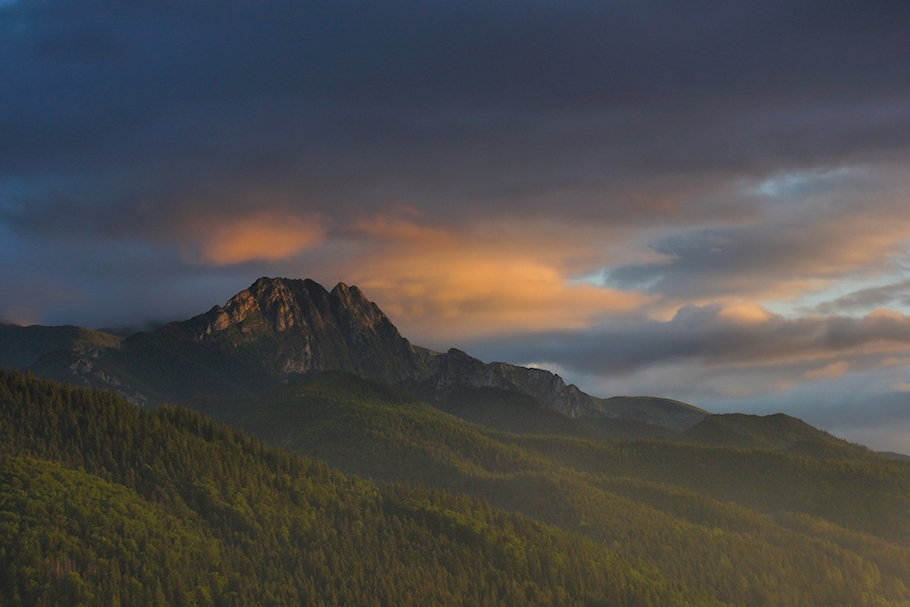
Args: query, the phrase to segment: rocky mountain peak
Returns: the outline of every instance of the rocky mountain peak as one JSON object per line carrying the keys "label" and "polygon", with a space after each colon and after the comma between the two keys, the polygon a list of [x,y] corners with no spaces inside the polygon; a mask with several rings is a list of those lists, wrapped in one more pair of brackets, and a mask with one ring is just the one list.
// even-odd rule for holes
{"label": "rocky mountain peak", "polygon": [[231,298],[226,304],[169,329],[171,334],[184,334],[197,343],[214,346],[223,352],[263,367],[274,376],[308,372],[312,370],[341,369],[389,381],[398,381],[423,372],[423,361],[377,306],[368,300],[358,288],[339,283],[331,292],[312,280],[263,277]]}
{"label": "rocky mountain peak", "polygon": [[313,294],[319,299],[324,299],[325,293],[321,286],[311,281],[293,281],[281,278],[259,278],[250,288],[242,291],[230,299],[223,308],[233,325],[239,326],[243,323],[250,321],[248,329],[263,329],[262,320],[272,332],[283,332],[291,329],[302,322],[302,310],[312,299]]}
{"label": "rocky mountain peak", "polygon": [[334,288],[331,293],[334,294],[350,293],[352,290],[362,295],[362,294],[357,286],[351,287],[340,281]]}

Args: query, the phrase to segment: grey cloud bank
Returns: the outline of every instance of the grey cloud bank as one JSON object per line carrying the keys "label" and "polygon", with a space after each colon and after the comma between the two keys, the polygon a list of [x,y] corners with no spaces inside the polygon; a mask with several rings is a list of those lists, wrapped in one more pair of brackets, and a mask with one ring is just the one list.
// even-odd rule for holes
{"label": "grey cloud bank", "polygon": [[[905,149],[909,136],[907,11],[898,3],[795,3],[558,3],[271,3],[267,8],[241,3],[84,3],[79,5],[23,2],[5,7],[0,20],[5,102],[0,121],[0,165],[7,182],[17,183],[30,212],[6,213],[7,221],[42,231],[51,212],[86,199],[84,230],[108,223],[111,207],[130,217],[143,199],[153,216],[196,204],[216,213],[251,201],[229,194],[241,183],[249,193],[285,193],[293,206],[359,208],[399,198],[430,208],[453,197],[476,213],[492,202],[499,213],[521,206],[528,192],[592,188],[608,197],[560,206],[562,212],[611,218],[636,206],[628,195],[649,177],[682,171],[761,175],[787,168],[838,164],[858,153],[888,154]],[[107,228],[142,233],[140,217]],[[546,198],[535,212],[551,212],[556,201]]]}

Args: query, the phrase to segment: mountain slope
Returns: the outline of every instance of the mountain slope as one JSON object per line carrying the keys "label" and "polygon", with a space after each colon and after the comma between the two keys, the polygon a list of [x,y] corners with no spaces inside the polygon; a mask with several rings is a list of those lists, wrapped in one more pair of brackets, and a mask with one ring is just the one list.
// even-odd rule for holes
{"label": "mountain slope", "polygon": [[678,434],[677,440],[717,446],[727,446],[748,449],[761,449],[780,450],[811,455],[830,456],[834,455],[849,456],[867,455],[871,450],[835,437],[796,418],[780,413],[772,415],[762,416],[742,414],[716,414]]}
{"label": "mountain slope", "polygon": [[124,340],[120,350],[110,353],[102,362],[141,392],[149,393],[152,401],[188,402],[194,399],[266,392],[280,385],[287,377],[316,370],[339,369],[394,382],[423,371],[422,361],[385,315],[356,288],[340,284],[330,293],[313,281],[263,278],[230,299],[224,307],[217,306],[208,312],[183,322],[174,322],[149,333],[138,333]]}
{"label": "mountain slope", "polygon": [[225,303],[186,321],[173,322],[150,332],[138,332],[124,339],[118,349],[109,349],[92,358],[71,350],[48,353],[29,368],[43,377],[114,390],[138,404],[189,403],[207,399],[256,395],[276,390],[290,377],[315,370],[339,369],[394,382],[427,372],[421,358],[374,303],[368,301],[357,288],[339,284],[330,292],[311,280],[260,279]]}
{"label": "mountain slope", "polygon": [[602,399],[588,395],[574,385],[567,385],[560,376],[542,369],[526,368],[502,362],[485,363],[457,349],[451,349],[445,353],[420,350],[429,371],[428,376],[408,383],[414,391],[430,401],[440,403],[447,409],[454,396],[458,398],[460,388],[491,388],[516,391],[529,395],[540,403],[569,417],[613,418],[632,419],[676,430],[688,428],[704,419],[708,412],[678,401],[648,397],[617,397]]}
{"label": "mountain slope", "polygon": [[16,368],[23,369],[36,362],[41,356],[54,351],[71,351],[87,357],[97,356],[102,350],[119,347],[121,341],[120,337],[107,333],[70,325],[52,327],[39,325],[23,326],[0,324],[0,368]]}
{"label": "mountain slope", "polygon": [[416,401],[408,392],[341,373],[314,374],[270,398],[222,405],[221,417],[285,448],[318,457],[343,470],[387,482],[416,482],[469,494],[592,538],[634,562],[651,563],[673,581],[733,605],[860,605],[910,601],[910,531],[905,514],[910,504],[910,466],[870,455],[853,462],[766,451],[750,451],[658,441],[596,442],[574,438],[504,434],[470,424]]}
{"label": "mountain slope", "polygon": [[669,581],[647,565],[634,566],[599,543],[493,507],[483,501],[427,489],[382,487],[343,475],[318,462],[274,449],[185,409],[162,407],[147,413],[110,394],[77,389],[15,374],[0,373],[0,604],[7,605],[311,605],[720,605]]}
{"label": "mountain slope", "polygon": [[678,431],[691,427],[709,417],[708,412],[692,405],[671,399],[646,396],[616,396],[604,399],[595,399],[603,416],[614,418],[636,420]]}
{"label": "mountain slope", "polygon": [[223,307],[217,306],[207,313],[181,323],[172,323],[157,332],[176,341],[190,341],[213,346],[221,351],[235,356],[247,364],[258,366],[274,376],[304,373],[315,370],[339,369],[386,381],[395,382],[423,372],[422,360],[377,306],[366,299],[360,290],[340,283],[330,292],[311,280],[272,279],[261,278],[248,289],[237,294]]}
{"label": "mountain slope", "polygon": [[676,431],[664,426],[628,418],[593,416],[570,417],[554,408],[545,405],[529,394],[513,388],[476,387],[459,385],[446,390],[443,395],[433,391],[414,390],[437,408],[462,419],[499,431],[523,434],[561,435],[600,440],[622,438],[669,438],[677,435]]}

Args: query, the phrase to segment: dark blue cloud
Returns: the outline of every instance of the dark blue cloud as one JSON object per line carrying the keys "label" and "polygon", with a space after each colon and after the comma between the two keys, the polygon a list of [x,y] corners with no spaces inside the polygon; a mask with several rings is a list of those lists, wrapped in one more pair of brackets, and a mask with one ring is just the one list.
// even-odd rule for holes
{"label": "dark blue cloud", "polygon": [[544,361],[581,375],[604,376],[621,376],[657,365],[693,362],[699,365],[749,369],[758,374],[761,367],[781,365],[798,377],[804,372],[840,356],[858,360],[867,354],[873,358],[894,355],[886,346],[906,347],[910,342],[910,316],[871,314],[861,318],[839,316],[790,318],[768,314],[764,318],[744,320],[726,312],[720,303],[702,306],[688,305],[681,308],[671,320],[631,319],[610,322],[598,327],[572,331],[550,331],[476,340],[469,347],[497,360],[520,361],[524,363]]}
{"label": "dark blue cloud", "polygon": [[[0,17],[3,105],[0,114],[0,174],[44,176],[80,172],[101,180],[113,173],[128,173],[146,188],[149,181],[172,181],[175,188],[201,187],[242,167],[252,174],[276,164],[292,173],[308,163],[294,161],[327,150],[334,161],[351,155],[356,178],[375,181],[370,169],[381,167],[400,189],[408,176],[402,166],[435,148],[439,162],[458,166],[464,155],[492,150],[499,162],[477,177],[484,182],[523,163],[553,164],[561,153],[573,161],[599,150],[620,166],[715,166],[761,164],[757,154],[821,155],[850,128],[848,116],[831,115],[807,130],[788,124],[784,113],[823,102],[840,106],[905,97],[908,85],[907,10],[898,3],[798,3],[693,3],[411,2],[137,3],[84,2],[79,4],[23,1],[6,7]],[[868,129],[852,145],[905,146],[907,134],[892,128]],[[584,136],[546,119],[588,114],[614,119]],[[425,186],[450,187],[454,176],[443,171]],[[742,142],[739,132],[753,137],[759,127],[769,132],[770,141]],[[340,202],[350,190],[334,182],[331,192]],[[696,146],[692,136],[706,127],[711,132]]]}

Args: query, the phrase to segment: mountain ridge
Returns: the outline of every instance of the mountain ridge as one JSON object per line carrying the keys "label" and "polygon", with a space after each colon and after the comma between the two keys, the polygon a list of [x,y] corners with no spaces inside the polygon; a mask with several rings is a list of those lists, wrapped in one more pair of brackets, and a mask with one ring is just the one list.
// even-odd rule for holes
{"label": "mountain ridge", "polygon": [[[453,347],[444,354],[428,351],[424,356],[431,373],[429,378],[415,387],[417,392],[436,401],[446,401],[447,392],[459,387],[513,389],[532,396],[543,404],[571,418],[588,417],[600,417],[618,419],[632,419],[677,430],[683,430],[696,424],[709,416],[708,412],[683,402],[657,397],[636,397],[616,396],[605,399],[589,395],[573,384],[567,384],[559,375],[544,369],[524,367],[503,362],[485,363]],[[661,410],[672,411],[673,415],[661,414]],[[430,382],[432,390],[428,390],[426,382]]]}
{"label": "mountain ridge", "polygon": [[39,374],[54,379],[113,389],[139,405],[164,402],[187,403],[205,399],[251,395],[278,388],[297,376],[316,371],[341,370],[405,387],[444,407],[453,392],[463,388],[490,388],[516,391],[528,395],[545,407],[572,418],[631,419],[679,431],[695,425],[710,413],[684,403],[653,397],[615,397],[606,399],[590,396],[552,372],[500,362],[486,363],[454,348],[442,354],[409,343],[377,305],[369,300],[358,287],[339,282],[330,292],[313,280],[263,277],[222,304],[184,321],[171,322],[150,332],[138,332],[88,355],[74,347],[46,351],[27,367]]}
{"label": "mountain ridge", "polygon": [[119,347],[123,338],[106,332],[72,325],[50,326],[37,325],[23,326],[0,322],[0,368],[12,368],[27,367],[45,353],[57,350],[69,350],[95,358],[104,349]]}

